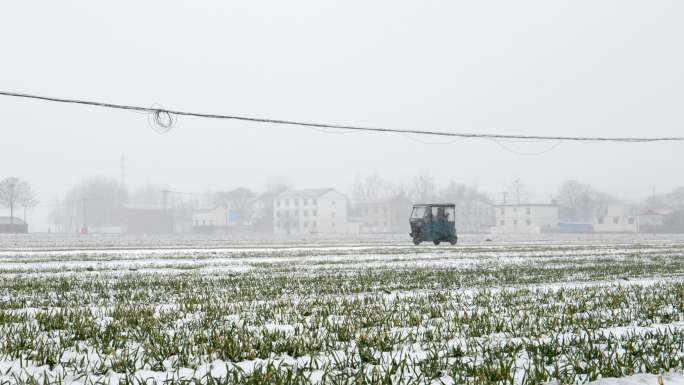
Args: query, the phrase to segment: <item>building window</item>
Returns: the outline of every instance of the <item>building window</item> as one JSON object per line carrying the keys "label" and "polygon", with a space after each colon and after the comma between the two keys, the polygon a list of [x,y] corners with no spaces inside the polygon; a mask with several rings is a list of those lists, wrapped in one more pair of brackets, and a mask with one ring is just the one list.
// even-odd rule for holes
{"label": "building window", "polygon": [[633,217],[629,217],[628,220],[628,224],[634,224],[634,222],[635,222]]}
{"label": "building window", "polygon": [[526,225],[529,226],[531,225],[531,220],[527,219],[526,221]]}
{"label": "building window", "polygon": [[619,222],[619,217],[615,217],[614,216],[613,221],[614,224],[618,224]]}
{"label": "building window", "polygon": [[517,212],[517,209],[519,208],[515,207],[513,209],[514,212]]}
{"label": "building window", "polygon": [[500,214],[503,215],[505,214],[505,208],[501,208],[500,210]]}
{"label": "building window", "polygon": [[278,221],[277,220],[275,224],[276,228],[280,228],[281,227],[281,223]]}
{"label": "building window", "polygon": [[303,216],[308,216],[308,210],[306,209],[304,210],[303,211]]}
{"label": "building window", "polygon": [[531,214],[531,208],[527,207],[529,208],[526,208],[526,214],[529,215]]}
{"label": "building window", "polygon": [[202,225],[206,225],[206,220],[202,220]]}
{"label": "building window", "polygon": [[312,227],[317,227],[317,221],[312,221]]}
{"label": "building window", "polygon": [[505,225],[505,221],[503,220],[500,221],[500,226],[504,226]]}
{"label": "building window", "polygon": [[279,200],[280,199],[276,200],[276,206],[280,206],[281,205],[281,201]]}
{"label": "building window", "polygon": [[331,205],[335,206],[333,205],[335,205],[335,201],[331,201]]}
{"label": "building window", "polygon": [[518,221],[517,220],[513,220],[513,224],[516,225],[517,225]]}
{"label": "building window", "polygon": [[383,212],[386,213],[388,212],[388,208],[387,207],[383,207]]}
{"label": "building window", "polygon": [[299,216],[299,212],[296,210],[293,212],[294,216]]}
{"label": "building window", "polygon": [[299,202],[299,200],[297,199],[292,200],[294,201],[294,205],[297,206],[298,206]]}
{"label": "building window", "polygon": [[317,211],[318,210],[314,209],[312,211],[312,216],[317,216]]}
{"label": "building window", "polygon": [[304,206],[308,205],[308,199],[304,198],[303,200],[303,204]]}
{"label": "building window", "polygon": [[331,225],[333,227],[335,227],[335,222],[332,222]]}
{"label": "building window", "polygon": [[281,212],[279,211],[276,212],[276,216],[278,219],[281,215]]}
{"label": "building window", "polygon": [[332,212],[331,215],[333,217],[335,217],[335,212]]}
{"label": "building window", "polygon": [[312,199],[312,205],[317,205],[317,199]]}
{"label": "building window", "polygon": [[285,200],[284,203],[285,201],[285,206],[289,206],[289,199],[285,199]]}
{"label": "building window", "polygon": [[210,220],[210,226],[213,226],[214,225],[214,221],[212,220]]}
{"label": "building window", "polygon": [[306,227],[304,228],[308,227],[309,223],[308,221],[304,221],[303,223],[303,227]]}
{"label": "building window", "polygon": [[603,223],[604,225],[604,220],[603,218],[599,218],[598,220],[598,224],[602,225]]}

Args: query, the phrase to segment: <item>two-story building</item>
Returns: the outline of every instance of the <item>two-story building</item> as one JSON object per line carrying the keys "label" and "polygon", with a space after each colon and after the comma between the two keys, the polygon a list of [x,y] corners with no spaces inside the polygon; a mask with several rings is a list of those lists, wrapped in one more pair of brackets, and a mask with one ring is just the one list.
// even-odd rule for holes
{"label": "two-story building", "polygon": [[344,234],[348,232],[349,226],[347,218],[348,212],[346,195],[332,188],[324,188],[320,189],[307,189],[287,191],[275,196],[273,204],[273,234],[287,235],[293,234]]}
{"label": "two-story building", "polygon": [[499,234],[520,234],[524,233],[533,234],[549,231],[553,231],[558,228],[559,220],[559,206],[555,204],[504,204],[495,206],[496,225],[492,229],[492,233]]}
{"label": "two-story building", "polygon": [[593,226],[595,232],[631,233],[635,233],[639,231],[638,214],[636,207],[621,205],[612,205],[609,206],[598,208],[595,213]]}

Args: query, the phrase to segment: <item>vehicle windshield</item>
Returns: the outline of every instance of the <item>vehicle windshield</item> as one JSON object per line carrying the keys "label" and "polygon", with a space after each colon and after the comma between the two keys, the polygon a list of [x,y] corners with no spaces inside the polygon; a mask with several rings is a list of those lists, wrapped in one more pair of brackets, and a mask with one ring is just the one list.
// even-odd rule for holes
{"label": "vehicle windshield", "polygon": [[414,207],[412,211],[411,218],[412,219],[416,219],[423,218],[425,211],[425,207]]}

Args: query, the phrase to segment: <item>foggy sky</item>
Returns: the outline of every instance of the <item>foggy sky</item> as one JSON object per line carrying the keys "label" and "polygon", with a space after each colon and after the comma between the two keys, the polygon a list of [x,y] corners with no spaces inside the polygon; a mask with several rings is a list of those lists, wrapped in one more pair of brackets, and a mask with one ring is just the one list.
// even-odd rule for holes
{"label": "foggy sky", "polygon": [[[0,89],[57,96],[206,112],[399,128],[511,134],[633,136],[681,136],[684,119],[684,1],[335,1],[121,1],[104,3],[85,1],[4,2],[0,7]],[[119,158],[123,154],[128,158],[128,186],[158,182],[177,190],[197,192],[246,186],[260,191],[271,177],[286,176],[298,187],[336,187],[347,192],[356,174],[377,173],[389,179],[408,178],[419,172],[429,172],[443,182],[453,179],[497,195],[516,176],[540,196],[553,194],[565,179],[575,179],[625,199],[639,199],[656,189],[660,194],[684,183],[682,175],[683,143],[637,144],[562,144],[539,156],[516,155],[492,141],[462,140],[449,144],[427,145],[405,136],[364,133],[332,134],[305,128],[182,118],[171,132],[162,136],[151,130],[144,114],[38,102],[0,97],[0,177],[17,176],[30,181],[44,204],[84,178],[98,174],[119,178]],[[555,143],[503,143],[513,151],[531,153],[547,150]],[[45,210],[36,209],[30,220],[44,224]],[[450,142],[441,138],[420,137],[425,142]]]}

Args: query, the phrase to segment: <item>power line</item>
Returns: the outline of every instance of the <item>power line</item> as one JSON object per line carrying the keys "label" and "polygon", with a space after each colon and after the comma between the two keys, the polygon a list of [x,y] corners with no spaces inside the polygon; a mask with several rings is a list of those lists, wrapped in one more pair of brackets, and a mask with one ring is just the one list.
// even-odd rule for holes
{"label": "power line", "polygon": [[523,152],[515,150],[505,145],[504,142],[508,141],[498,140],[493,139],[491,140],[505,150],[512,153],[516,155],[525,156],[535,156],[545,154],[553,150],[560,145],[563,141],[557,141],[552,145],[546,149],[541,151],[533,152]]}
{"label": "power line", "polygon": [[6,91],[0,91],[0,95],[12,97],[32,99],[53,102],[85,105],[106,108],[148,113],[157,127],[157,131],[161,133],[167,132],[174,126],[177,116],[186,116],[202,118],[235,120],[251,122],[284,125],[301,126],[313,128],[336,129],[352,131],[411,134],[450,137],[488,139],[515,139],[549,141],[607,142],[631,142],[635,143],[646,142],[684,141],[684,137],[594,137],[572,136],[554,136],[511,134],[470,133],[427,130],[401,129],[310,122],[220,114],[213,114],[167,109],[159,107],[145,107],[132,105],[116,104],[74,99],[61,98]]}

